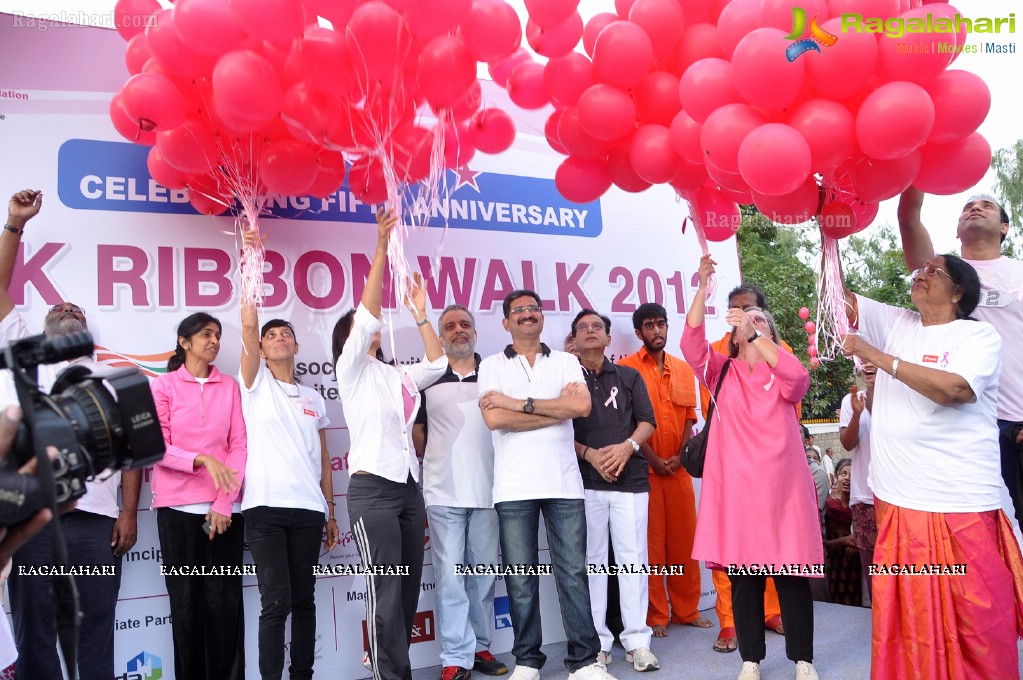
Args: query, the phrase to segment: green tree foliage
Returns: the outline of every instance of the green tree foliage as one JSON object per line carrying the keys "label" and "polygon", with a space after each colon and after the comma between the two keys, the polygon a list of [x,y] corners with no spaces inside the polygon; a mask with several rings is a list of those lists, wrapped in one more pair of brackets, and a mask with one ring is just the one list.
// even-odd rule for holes
{"label": "green tree foliage", "polygon": [[994,191],[996,195],[1003,203],[1009,215],[1012,224],[1019,225],[1023,215],[1023,140],[1017,140],[1013,146],[998,150],[994,155],[992,161],[992,167],[996,171],[997,181]]}

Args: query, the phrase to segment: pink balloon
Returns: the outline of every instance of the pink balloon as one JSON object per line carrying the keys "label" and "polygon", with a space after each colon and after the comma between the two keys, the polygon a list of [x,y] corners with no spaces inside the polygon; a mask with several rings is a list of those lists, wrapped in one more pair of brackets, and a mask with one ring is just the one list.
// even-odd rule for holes
{"label": "pink balloon", "polygon": [[607,25],[620,20],[620,18],[616,13],[603,12],[595,15],[588,20],[584,28],[583,42],[585,53],[592,58],[596,41],[598,36]]}
{"label": "pink balloon", "polygon": [[742,38],[731,57],[732,71],[735,86],[738,91],[749,103],[771,110],[781,110],[792,104],[800,93],[803,85],[805,67],[802,58],[790,63],[785,56],[785,32],[774,28],[758,28]]}
{"label": "pink balloon", "polygon": [[686,25],[684,12],[677,0],[635,0],[629,11],[628,18],[630,22],[642,28],[646,33],[650,40],[654,56],[659,59],[666,60],[672,55],[681,38]]}
{"label": "pink balloon", "polygon": [[188,179],[188,174],[177,169],[166,163],[161,154],[158,148],[154,146],[150,148],[147,158],[147,166],[150,176],[161,185],[170,189],[181,189],[186,186]]}
{"label": "pink balloon", "polygon": [[281,118],[291,134],[297,139],[308,143],[321,144],[328,139],[328,135],[339,125],[341,117],[340,104],[323,92],[314,89],[307,83],[301,82],[290,89],[284,96],[281,107]]}
{"label": "pink balloon", "polygon": [[573,157],[591,159],[605,157],[610,150],[611,144],[603,141],[597,140],[584,131],[579,120],[578,107],[571,107],[564,110],[558,124],[558,137],[565,148]]}
{"label": "pink balloon", "polygon": [[677,45],[671,60],[671,71],[682,75],[693,63],[706,58],[719,58],[724,59],[724,54],[720,46],[716,26],[706,23],[700,23],[686,27]]}
{"label": "pink balloon", "polygon": [[750,105],[737,103],[723,106],[712,113],[703,125],[700,132],[700,143],[703,150],[703,160],[729,173],[739,173],[738,155],[740,146],[748,134],[767,122],[765,117]]}
{"label": "pink balloon", "polygon": [[411,50],[412,38],[404,18],[397,12],[381,0],[371,0],[358,6],[348,23],[347,41],[349,52],[355,66],[357,79],[365,86],[367,82],[378,80],[389,83],[398,75],[403,59]]}
{"label": "pink balloon", "polygon": [[151,145],[155,142],[156,132],[151,129],[147,130],[141,127],[137,121],[128,116],[121,105],[121,93],[116,93],[111,100],[108,110],[112,124],[119,134],[129,141],[142,145]]}
{"label": "pink balloon", "polygon": [[390,140],[391,153],[396,173],[401,181],[410,184],[423,180],[430,174],[433,139],[431,131],[417,125],[411,125],[397,129],[392,134]]}
{"label": "pink balloon", "polygon": [[488,108],[479,112],[473,119],[469,128],[469,138],[473,145],[480,151],[490,154],[500,153],[508,149],[514,142],[516,133],[513,121],[509,114],[498,108]]}
{"label": "pink balloon", "polygon": [[806,332],[811,335],[815,333],[816,329],[816,324],[812,321],[807,321],[804,327]]}
{"label": "pink balloon", "polygon": [[574,51],[563,56],[549,60],[544,68],[544,86],[551,101],[562,106],[572,106],[576,104],[582,92],[595,83],[595,72],[592,62],[584,55]]}
{"label": "pink balloon", "polygon": [[676,153],[688,162],[702,165],[704,157],[703,149],[700,142],[701,125],[694,120],[686,111],[682,109],[673,119],[670,126],[672,138],[672,146]]}
{"label": "pink balloon", "polygon": [[811,360],[817,360],[819,366],[819,359],[817,359],[818,355],[818,350],[816,346],[810,343],[807,350],[808,354],[811,358]]}
{"label": "pink balloon", "polygon": [[637,193],[649,188],[651,184],[636,174],[631,165],[629,158],[629,145],[620,145],[612,149],[608,156],[607,163],[613,184],[624,191],[631,193]]}
{"label": "pink balloon", "polygon": [[709,179],[706,167],[702,164],[691,163],[681,158],[675,175],[669,181],[669,185],[673,188],[681,195],[687,195],[703,187]]}
{"label": "pink balloon", "polygon": [[[782,30],[787,34],[793,29],[792,9],[794,4],[791,0],[762,0],[758,13],[757,26],[761,28],[767,27]],[[803,9],[809,19],[817,18],[818,25],[824,22],[830,16],[826,0],[800,0],[799,7]]]}
{"label": "pink balloon", "polygon": [[140,73],[145,65],[152,57],[145,34],[139,33],[132,37],[128,42],[125,54],[125,60],[129,73],[133,75]]}
{"label": "pink balloon", "polygon": [[432,39],[423,49],[419,62],[418,75],[418,82],[429,104],[435,111],[450,106],[464,96],[476,79],[476,62],[461,40],[455,36],[447,35]]}
{"label": "pink balloon", "polygon": [[820,221],[820,228],[822,233],[829,238],[837,240],[852,235],[861,229],[851,207],[843,202],[833,201],[824,206],[821,212]]}
{"label": "pink balloon", "polygon": [[302,35],[305,24],[301,3],[297,0],[229,0],[236,16],[243,29],[251,35],[286,49],[291,47],[292,41]]}
{"label": "pink balloon", "polygon": [[636,0],[614,0],[615,10],[618,16],[623,19],[627,20],[632,7]]}
{"label": "pink balloon", "polygon": [[908,82],[898,81],[884,84],[867,96],[857,114],[855,123],[857,142],[864,153],[873,158],[889,160],[904,156],[919,148],[926,140],[932,129],[935,115],[934,106],[927,92],[921,86]]}
{"label": "pink balloon", "polygon": [[527,22],[526,29],[527,42],[534,51],[543,56],[553,58],[566,55],[577,45],[583,34],[583,22],[581,16],[577,13],[573,13],[561,23],[549,28],[543,28],[531,22]]}
{"label": "pink balloon", "polygon": [[612,179],[606,161],[597,159],[582,159],[569,156],[561,163],[555,173],[555,184],[559,192],[568,200],[577,203],[588,203],[596,200],[611,187]]}
{"label": "pink balloon", "polygon": [[918,173],[921,165],[921,155],[918,150],[900,158],[891,160],[879,160],[864,158],[853,166],[851,173],[851,179],[858,198],[865,203],[875,203],[898,196],[912,184]]}
{"label": "pink balloon", "polygon": [[158,0],[118,0],[114,9],[115,27],[120,36],[127,41],[138,35],[143,34],[147,28],[156,19],[153,15],[161,10]]}
{"label": "pink balloon", "polygon": [[850,205],[856,218],[857,231],[861,231],[870,225],[873,221],[878,213],[879,207],[879,203],[864,203],[857,200]]}
{"label": "pink balloon", "polygon": [[263,56],[248,50],[240,50],[223,55],[212,72],[213,102],[218,114],[231,119],[232,124],[242,125],[245,131],[255,131],[278,116],[281,106],[283,95],[279,77],[271,64]]}
{"label": "pink balloon", "polygon": [[935,122],[928,140],[939,143],[952,141],[966,136],[977,130],[988,114],[991,104],[991,93],[984,81],[978,76],[970,72],[958,70],[948,70],[939,75],[925,87],[935,107]]}
{"label": "pink balloon", "polygon": [[525,0],[525,5],[530,20],[540,27],[551,28],[565,21],[571,14],[575,12],[579,4],[579,0]]}
{"label": "pink balloon", "polygon": [[177,0],[173,9],[174,23],[178,36],[185,45],[199,54],[216,57],[239,48],[246,39],[247,35],[229,4],[220,0]]}
{"label": "pink balloon", "polygon": [[529,51],[523,48],[520,48],[507,58],[492,62],[488,64],[488,72],[494,82],[501,87],[507,88],[508,79],[512,71],[519,66],[526,63],[534,63],[533,59]]}
{"label": "pink balloon", "polygon": [[696,122],[703,124],[711,113],[728,104],[739,103],[743,101],[734,83],[731,64],[723,59],[715,58],[706,58],[693,63],[683,74],[679,82],[678,92],[681,105]]}
{"label": "pink balloon", "polygon": [[814,177],[809,176],[796,190],[790,193],[777,196],[772,196],[753,192],[753,203],[762,214],[773,222],[786,225],[795,225],[805,223],[816,214],[820,199],[820,190]]}
{"label": "pink balloon", "polygon": [[520,107],[526,109],[539,109],[548,103],[547,94],[543,85],[543,76],[544,66],[534,62],[520,63],[510,74],[508,78],[507,89],[509,98]]}
{"label": "pink balloon", "polygon": [[805,62],[807,77],[819,97],[838,100],[847,98],[862,90],[874,73],[877,62],[877,41],[873,33],[841,32],[841,17],[836,17],[821,24],[821,28],[826,32],[841,37],[836,43],[818,52],[808,52],[797,61]]}
{"label": "pink balloon", "polygon": [[560,123],[563,112],[562,110],[555,110],[547,119],[544,129],[546,138],[551,148],[558,153],[566,156],[570,154],[560,139]]}
{"label": "pink balloon", "polygon": [[371,205],[381,204],[388,199],[388,192],[381,162],[377,157],[365,157],[354,162],[349,169],[348,178],[348,184],[353,194],[362,202]]}
{"label": "pink balloon", "polygon": [[593,60],[598,74],[604,82],[624,88],[629,88],[637,84],[647,73],[653,65],[653,48],[649,38],[641,27],[626,21],[618,21],[608,25],[598,36],[594,48]]}
{"label": "pink balloon", "polygon": [[[958,41],[954,33],[924,32],[908,32],[897,38],[885,34],[878,36],[878,46],[879,60],[877,71],[883,81],[909,81],[924,85],[941,73],[952,62],[952,53]],[[920,8],[906,11],[899,18],[905,21],[915,20],[922,23],[930,13],[934,18],[945,17],[945,13],[935,8]]]}
{"label": "pink balloon", "polygon": [[635,129],[637,117],[637,109],[632,97],[626,92],[607,84],[597,83],[583,92],[578,101],[579,121],[585,131],[597,140],[608,141],[618,140],[631,134]]}
{"label": "pink balloon", "polygon": [[702,228],[708,241],[724,241],[736,234],[741,226],[741,214],[737,205],[729,199],[717,188],[703,188],[696,193],[692,201],[693,217]]}
{"label": "pink balloon", "polygon": [[292,83],[305,82],[312,88],[337,97],[345,97],[358,88],[352,58],[349,54],[343,35],[329,29],[317,26],[312,26],[306,29],[302,38],[294,41],[285,64],[285,78]]}
{"label": "pink balloon", "polygon": [[469,13],[473,4],[473,0],[431,0],[427,2],[413,2],[403,11],[409,29],[413,37],[424,43],[438,37],[443,36],[456,29],[458,25]]}
{"label": "pink balloon", "polygon": [[163,161],[182,173],[191,175],[208,173],[215,167],[219,156],[219,144],[207,122],[197,118],[191,118],[175,128],[156,134],[155,147],[160,150],[160,154]]}
{"label": "pink balloon", "polygon": [[717,22],[717,31],[719,43],[725,58],[730,59],[738,43],[747,35],[757,28],[759,14],[760,0],[732,0],[722,11]]}
{"label": "pink balloon", "polygon": [[865,17],[894,17],[900,13],[900,0],[828,0],[829,16],[839,18],[845,13],[858,13]]}
{"label": "pink balloon", "polygon": [[495,62],[512,56],[519,48],[522,38],[522,28],[518,16],[512,7],[502,0],[474,0],[471,9],[461,25],[461,33],[466,46],[478,61]]}
{"label": "pink balloon", "polygon": [[670,126],[676,114],[680,113],[681,107],[679,96],[679,79],[671,73],[663,71],[651,71],[636,87],[633,94],[636,104],[638,120],[642,123],[656,123],[661,125]]}
{"label": "pink balloon", "polygon": [[856,146],[854,117],[844,105],[825,99],[812,99],[798,106],[789,118],[788,124],[801,133],[809,145],[811,152],[811,169],[815,172],[826,174],[834,169],[852,154]]}
{"label": "pink balloon", "polygon": [[478,80],[474,79],[470,87],[464,95],[451,106],[450,110],[452,115],[455,120],[466,120],[478,111],[482,105],[482,91],[481,86]]}
{"label": "pink balloon", "polygon": [[185,46],[180,39],[175,28],[173,11],[168,9],[157,12],[152,23],[146,30],[146,38],[149,49],[155,59],[170,72],[177,76],[191,80],[210,71],[214,63],[213,59],[199,54]]}
{"label": "pink balloon", "polygon": [[801,307],[798,312],[799,317],[804,320],[808,319],[810,313],[808,308],[804,307]]}
{"label": "pink balloon", "polygon": [[[333,26],[340,27],[345,25],[351,17],[359,0],[301,0],[307,11],[307,24],[315,23],[315,16],[320,16],[330,21]],[[312,15],[312,21],[309,20],[309,15]]]}
{"label": "pink balloon", "polygon": [[811,160],[810,146],[798,131],[789,126],[777,123],[769,123],[759,127],[748,134],[742,142],[738,154],[738,164],[741,175],[754,191],[774,196],[792,193],[805,182],[810,172]]}
{"label": "pink balloon", "polygon": [[637,175],[653,185],[668,182],[675,174],[681,160],[674,152],[671,145],[671,132],[667,126],[653,124],[640,126],[633,136],[629,152],[630,162]]}
{"label": "pink balloon", "polygon": [[951,195],[967,190],[982,180],[990,166],[992,155],[990,145],[980,133],[974,132],[966,137],[946,143],[927,143],[921,149],[921,167],[912,185],[927,193],[941,195]]}
{"label": "pink balloon", "polygon": [[128,79],[121,91],[120,103],[125,113],[143,129],[158,131],[171,129],[183,123],[185,114],[183,99],[175,84],[166,77],[153,73],[140,73]]}
{"label": "pink balloon", "polygon": [[[724,191],[750,197],[745,203],[752,203],[752,190],[748,184],[738,172],[734,173],[728,172],[719,168],[710,161],[706,161],[704,166],[710,179]],[[733,196],[733,200],[737,200]]]}

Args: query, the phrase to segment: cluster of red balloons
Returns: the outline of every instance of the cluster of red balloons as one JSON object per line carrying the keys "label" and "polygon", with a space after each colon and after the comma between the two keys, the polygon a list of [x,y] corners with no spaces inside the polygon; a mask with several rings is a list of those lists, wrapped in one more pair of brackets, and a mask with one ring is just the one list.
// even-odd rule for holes
{"label": "cluster of red balloons", "polygon": [[[502,0],[177,0],[172,9],[162,9],[156,0],[119,0],[115,10],[117,29],[128,42],[125,57],[131,76],[110,104],[110,116],[117,130],[128,139],[152,147],[147,163],[154,179],[170,188],[188,188],[193,206],[209,215],[225,211],[233,198],[269,194],[328,196],[344,183],[347,159],[349,187],[358,199],[368,204],[386,201],[389,186],[421,182],[441,167],[463,167],[477,150],[496,154],[511,146],[516,131],[509,115],[498,108],[481,109],[481,90],[475,74],[478,61],[498,66],[518,50],[523,32],[516,12]],[[416,114],[426,104],[435,112],[439,124],[426,127]]]}
{"label": "cluster of red balloons", "polygon": [[[878,202],[896,196],[913,184],[927,193],[948,194],[965,190],[981,179],[992,160],[990,147],[977,130],[990,108],[990,92],[979,76],[948,68],[966,37],[952,33],[908,33],[898,39],[870,32],[841,31],[841,14],[854,11],[866,17],[951,18],[957,11],[945,3],[907,0],[614,0],[615,13],[598,14],[583,25],[575,11],[578,0],[536,0],[525,3],[531,14],[526,36],[535,50],[551,58],[544,67],[524,61],[507,78],[513,102],[546,94],[555,109],[545,128],[553,149],[569,156],[555,174],[559,191],[572,201],[593,201],[613,185],[633,193],[666,182],[690,201],[693,216],[712,241],[731,237],[740,218],[737,204],[752,204],[776,223],[798,224],[817,216],[826,234],[837,239],[866,227],[876,216]],[[821,39],[791,62],[787,55],[798,4]],[[585,55],[571,50],[581,37]]]}
{"label": "cluster of red balloons", "polygon": [[820,362],[816,336],[816,323],[808,320],[810,313],[809,309],[805,307],[801,307],[798,312],[799,317],[806,322],[804,328],[808,335],[808,353],[810,360],[811,367],[816,368],[819,366]]}

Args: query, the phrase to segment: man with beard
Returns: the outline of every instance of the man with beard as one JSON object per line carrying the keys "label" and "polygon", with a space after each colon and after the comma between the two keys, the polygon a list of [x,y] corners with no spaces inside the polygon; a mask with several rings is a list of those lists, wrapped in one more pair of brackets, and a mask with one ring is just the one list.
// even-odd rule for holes
{"label": "man with beard", "polygon": [[[114,575],[76,576],[83,622],[78,641],[78,676],[83,680],[108,680],[113,677],[114,615],[120,583],[121,557],[136,543],[137,529],[136,515],[141,485],[141,470],[114,474],[104,481],[86,481],[86,496],[78,500],[75,510],[60,517],[71,566],[114,567]],[[9,580],[12,616],[19,657],[16,663],[16,679],[62,678],[54,624],[50,576],[19,575],[19,567],[46,566],[53,564],[51,531],[48,525],[15,554]],[[22,235],[28,221],[38,214],[42,204],[42,192],[25,190],[15,194],[9,201],[7,222],[0,236],[0,342],[3,346],[30,334],[23,318],[16,310],[9,290]],[[73,303],[61,302],[51,308],[44,319],[44,333],[50,337],[87,331],[84,311]],[[66,362],[39,366],[39,386],[44,393],[49,393],[57,375],[70,364]],[[18,403],[12,376],[5,370],[0,386],[0,404]],[[94,363],[88,356],[71,362],[90,366]],[[118,511],[117,494],[119,485],[122,491],[122,509]]]}
{"label": "man with beard", "polygon": [[509,680],[537,680],[546,657],[541,650],[541,636],[538,539],[539,518],[542,511],[568,646],[565,662],[572,680],[605,680],[612,678],[597,660],[601,645],[591,617],[586,564],[586,523],[583,488],[575,451],[572,420],[590,414],[591,402],[578,359],[565,352],[553,350],[539,340],[543,329],[542,303],[537,292],[517,289],[503,299],[504,325],[513,340],[503,351],[485,358],[480,366],[479,405],[493,438],[495,453],[493,498],[499,518],[501,543],[514,637],[513,651],[517,667]]}
{"label": "man with beard", "polygon": [[840,442],[852,455],[849,505],[852,516],[853,540],[859,554],[863,574],[866,575],[867,601],[872,595],[872,578],[869,574],[869,567],[873,562],[874,547],[877,535],[877,528],[873,493],[869,485],[868,475],[871,457],[870,440],[871,420],[877,367],[869,363],[863,363],[860,372],[866,385],[866,390],[857,390],[855,386],[843,398],[840,409]]}
{"label": "man with beard", "polygon": [[664,351],[668,327],[666,310],[657,303],[644,303],[632,315],[636,336],[644,343],[637,353],[622,358],[618,364],[638,370],[645,382],[654,410],[657,427],[643,450],[650,467],[650,496],[648,522],[648,550],[650,564],[684,565],[684,575],[649,575],[649,603],[647,619],[655,637],[665,637],[670,623],[706,628],[714,624],[699,613],[698,604],[701,591],[699,562],[692,558],[696,521],[695,494],[692,479],[681,467],[679,452],[690,437],[696,421],[696,404],[695,377],[688,363]]}
{"label": "man with beard", "polygon": [[476,335],[474,316],[462,305],[449,305],[439,317],[440,338],[449,363],[445,375],[422,392],[422,403],[411,435],[417,452],[424,459],[423,489],[430,530],[435,580],[439,639],[441,644],[441,680],[466,680],[474,669],[489,675],[503,675],[509,670],[489,652],[496,574],[464,575],[465,566],[489,566],[498,563],[498,518],[493,506],[493,442],[477,404],[477,378],[481,357],[475,353]]}

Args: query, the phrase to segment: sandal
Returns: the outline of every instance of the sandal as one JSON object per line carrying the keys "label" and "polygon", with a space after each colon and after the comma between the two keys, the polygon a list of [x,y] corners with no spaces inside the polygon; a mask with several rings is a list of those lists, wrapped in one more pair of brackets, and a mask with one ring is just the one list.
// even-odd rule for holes
{"label": "sandal", "polygon": [[785,635],[784,627],[781,616],[775,615],[767,619],[765,623],[766,628],[780,635]]}
{"label": "sandal", "polygon": [[713,647],[714,651],[722,653],[730,653],[736,651],[737,647],[737,642],[736,631],[734,627],[725,627],[720,629],[718,638]]}

